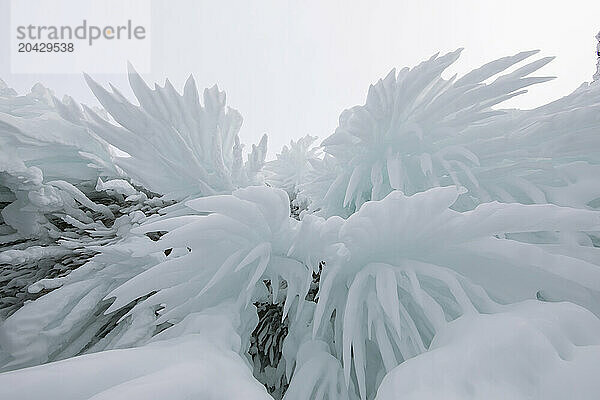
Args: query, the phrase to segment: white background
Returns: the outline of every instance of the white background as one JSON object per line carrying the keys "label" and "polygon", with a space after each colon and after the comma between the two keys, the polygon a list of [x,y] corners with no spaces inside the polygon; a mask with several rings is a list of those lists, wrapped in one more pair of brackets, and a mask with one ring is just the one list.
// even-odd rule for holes
{"label": "white background", "polygon": [[[392,67],[412,66],[438,51],[445,52],[464,47],[462,58],[446,75],[456,72],[463,73],[493,59],[528,49],[542,49],[540,56],[557,56],[555,60],[537,74],[559,76],[505,105],[524,108],[534,107],[567,94],[584,81],[589,81],[595,70],[595,35],[600,29],[600,1],[499,1],[495,0],[473,1],[422,0],[418,1],[242,1],[177,1],[157,0],[149,3],[152,13],[152,72],[144,75],[147,81],[163,81],[167,76],[179,90],[190,73],[194,75],[200,88],[217,84],[228,93],[228,103],[245,116],[240,138],[246,143],[256,142],[263,133],[268,133],[271,158],[290,139],[309,134],[324,138],[335,130],[340,112],[347,107],[363,103],[369,84],[384,76]],[[96,103],[80,75],[10,74],[8,27],[8,0],[0,0],[0,26],[3,30],[0,39],[0,77],[22,94],[39,80],[60,95],[67,93],[88,104]],[[93,75],[102,83],[112,82],[130,96],[125,74]],[[113,60],[124,73],[126,66],[122,60]],[[59,1],[53,1],[57,8],[68,14]]]}

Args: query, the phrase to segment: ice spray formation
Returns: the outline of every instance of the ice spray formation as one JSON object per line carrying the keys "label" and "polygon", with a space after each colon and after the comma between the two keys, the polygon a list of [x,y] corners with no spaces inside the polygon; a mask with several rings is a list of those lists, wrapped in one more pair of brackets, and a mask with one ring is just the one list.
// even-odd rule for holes
{"label": "ice spray formation", "polygon": [[225,93],[214,86],[199,93],[191,76],[180,93],[167,81],[150,89],[130,65],[129,79],[136,101],[84,77],[103,108],[91,109],[68,97],[60,100],[40,84],[23,96],[0,82],[0,398],[120,399],[157,398],[372,400],[453,398],[592,399],[600,392],[600,248],[600,85],[585,83],[568,96],[532,110],[503,110],[501,102],[526,92],[526,88],[553,79],[536,72],[553,59],[530,50],[494,60],[460,77],[442,78],[442,73],[460,56],[461,50],[434,56],[412,68],[396,69],[369,87],[365,101],[342,112],[336,131],[319,143],[311,135],[294,140],[271,161],[265,161],[267,138],[245,149],[240,140],[241,114],[227,106]]}

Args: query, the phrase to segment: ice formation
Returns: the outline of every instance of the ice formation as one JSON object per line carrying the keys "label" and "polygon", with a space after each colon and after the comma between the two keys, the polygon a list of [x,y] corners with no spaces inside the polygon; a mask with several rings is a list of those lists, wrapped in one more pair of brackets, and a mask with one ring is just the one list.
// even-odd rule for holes
{"label": "ice formation", "polygon": [[[238,112],[225,107],[225,95],[215,87],[205,91],[205,106],[201,107],[193,79],[188,80],[183,96],[178,95],[171,86],[151,91],[132,68],[130,72],[131,84],[141,104],[138,108],[117,93],[111,95],[88,77],[89,84],[108,111],[81,106],[68,96],[62,101],[55,98],[49,90],[38,84],[29,95],[21,96],[2,82],[0,98],[0,192],[2,205],[1,240],[4,247],[0,262],[3,266],[0,276],[1,287],[0,316],[10,315],[26,301],[38,297],[26,288],[39,279],[64,275],[97,253],[95,246],[103,245],[120,236],[132,226],[171,203],[171,199],[181,200],[187,196],[230,192],[238,187],[262,182],[261,170],[266,152],[266,135],[258,146],[253,146],[246,162],[242,160],[242,147],[237,134],[242,121]],[[111,122],[111,117],[123,125],[118,127]],[[35,246],[46,246],[38,252]]]}
{"label": "ice formation", "polygon": [[459,57],[459,50],[440,57],[435,56],[412,69],[392,70],[386,77],[370,87],[365,105],[352,107],[341,114],[339,125],[334,134],[324,140],[323,149],[333,160],[317,173],[316,185],[306,185],[306,195],[314,200],[310,208],[326,215],[348,216],[368,200],[379,200],[395,189],[411,194],[437,186],[458,185],[468,189],[456,206],[466,210],[479,203],[497,200],[505,202],[550,203],[583,207],[600,196],[598,185],[589,185],[598,173],[598,151],[600,138],[590,132],[597,128],[600,105],[600,87],[585,84],[572,94],[560,100],[530,111],[491,109],[494,105],[525,92],[524,87],[548,81],[551,77],[534,77],[530,75],[551,61],[549,57],[536,60],[486,83],[491,78],[537,53],[533,51],[520,53],[491,62],[459,78],[443,79],[440,74]]}
{"label": "ice formation", "polygon": [[149,398],[356,399],[435,398],[591,399],[598,393],[600,314],[600,86],[584,84],[569,96],[533,110],[499,110],[497,104],[551,78],[530,76],[552,59],[527,60],[537,52],[524,52],[489,63],[459,78],[443,79],[441,73],[460,56],[459,50],[392,73],[369,88],[366,104],[342,112],[338,129],[318,147],[310,135],[293,142],[266,164],[266,137],[243,158],[239,135],[241,115],[225,105],[225,95],[216,87],[205,89],[202,104],[192,77],[180,95],[169,82],[151,90],[131,67],[128,78],[139,105],[134,104],[112,87],[110,92],[86,76],[88,84],[104,108],[93,110],[66,97],[62,102],[39,84],[23,97],[0,81],[0,246],[0,398]]}
{"label": "ice formation", "polygon": [[238,132],[243,121],[239,112],[226,106],[226,96],[216,85],[209,89],[205,89],[203,95],[204,107],[201,103],[194,79],[190,76],[186,82],[182,96],[177,92],[167,79],[164,87],[158,86],[152,91],[130,65],[129,80],[132,89],[140,105],[134,106],[113,87],[113,93],[108,92],[86,74],[86,79],[91,89],[104,107],[119,125],[115,125],[96,115],[92,110],[86,109],[89,116],[87,124],[94,133],[131,156],[115,158],[115,164],[122,168],[133,181],[152,191],[180,199],[188,195],[207,195],[230,192],[236,188],[261,183],[261,171],[266,153],[266,134],[258,145],[253,145],[247,161],[243,162]]}
{"label": "ice formation", "polygon": [[313,145],[317,137],[307,135],[295,141],[291,139],[289,148],[285,145],[280,153],[276,155],[277,159],[266,163],[265,168],[267,176],[267,183],[275,187],[283,189],[292,197],[300,190],[299,186],[308,180],[313,172],[316,164],[320,160],[318,156],[319,148]]}
{"label": "ice formation", "polygon": [[[15,392],[22,400],[46,397],[67,400],[75,400],[91,398],[98,399],[200,398],[224,400],[238,398],[253,400],[265,400],[271,398],[264,387],[252,377],[244,359],[240,356],[242,352],[240,337],[237,332],[240,320],[224,305],[217,309],[206,310],[202,313],[190,315],[180,324],[174,334],[164,332],[155,336],[151,344],[141,347],[101,352],[68,359],[61,362],[0,374],[0,398],[14,398]],[[56,376],[68,377],[79,384],[66,384]],[[48,373],[49,366],[53,371]]]}
{"label": "ice formation", "polygon": [[0,316],[5,317],[36,296],[28,292],[27,287],[39,279],[63,275],[81,265],[94,254],[93,246],[108,242],[117,235],[115,221],[121,217],[127,218],[127,205],[119,204],[119,199],[113,199],[114,205],[110,207],[98,200],[106,196],[93,188],[100,174],[107,177],[120,175],[120,171],[110,162],[113,152],[111,147],[81,125],[78,119],[82,111],[79,105],[67,97],[62,101],[53,97],[50,91],[38,84],[26,96],[18,96],[14,90],[4,88],[0,95],[0,191],[1,213],[0,225],[2,252],[0,256]]}

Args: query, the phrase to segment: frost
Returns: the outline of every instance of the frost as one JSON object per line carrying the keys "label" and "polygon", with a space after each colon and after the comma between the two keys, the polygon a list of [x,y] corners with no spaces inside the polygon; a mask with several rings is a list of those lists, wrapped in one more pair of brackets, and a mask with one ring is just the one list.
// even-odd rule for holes
{"label": "frost", "polygon": [[[126,320],[107,336],[103,332],[105,328],[113,329],[115,315],[104,315],[110,303],[102,300],[115,287],[144,270],[145,266],[156,262],[153,257],[137,258],[130,258],[133,251],[151,241],[148,237],[133,237],[109,247],[99,245],[95,250],[101,252],[67,275],[52,279],[41,280],[28,287],[34,292],[46,288],[55,289],[33,302],[26,303],[0,325],[0,340],[2,344],[0,354],[3,370],[29,366],[70,357],[86,352],[92,348],[96,351],[107,348],[120,348],[148,340],[154,332],[154,309],[152,313],[152,319],[145,324],[146,336],[126,345],[118,345],[120,337],[124,334],[124,329],[132,326],[136,316]],[[134,305],[128,305],[127,311]]]}

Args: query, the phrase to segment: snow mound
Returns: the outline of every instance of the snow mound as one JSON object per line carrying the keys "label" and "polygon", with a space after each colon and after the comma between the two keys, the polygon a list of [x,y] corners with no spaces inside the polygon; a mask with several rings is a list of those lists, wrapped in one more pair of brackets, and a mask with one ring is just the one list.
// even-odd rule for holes
{"label": "snow mound", "polygon": [[239,354],[241,342],[233,324],[229,310],[222,308],[216,311],[187,316],[187,327],[179,337],[174,338],[157,336],[153,343],[141,347],[108,351],[86,355],[31,368],[0,374],[0,398],[38,399],[42,397],[66,400],[95,399],[185,399],[196,398],[222,400],[235,399],[264,400],[271,399],[263,386],[254,379],[248,364]]}
{"label": "snow mound", "polygon": [[452,322],[442,331],[437,334],[429,351],[409,360],[392,370],[383,380],[377,392],[376,400],[393,400],[397,399],[418,400],[441,399],[456,400],[483,399],[498,400],[503,399],[522,400],[561,400],[566,399],[591,400],[600,390],[600,382],[597,378],[600,371],[600,320],[583,308],[567,303],[543,303],[532,300],[502,308],[500,313],[463,316]]}

